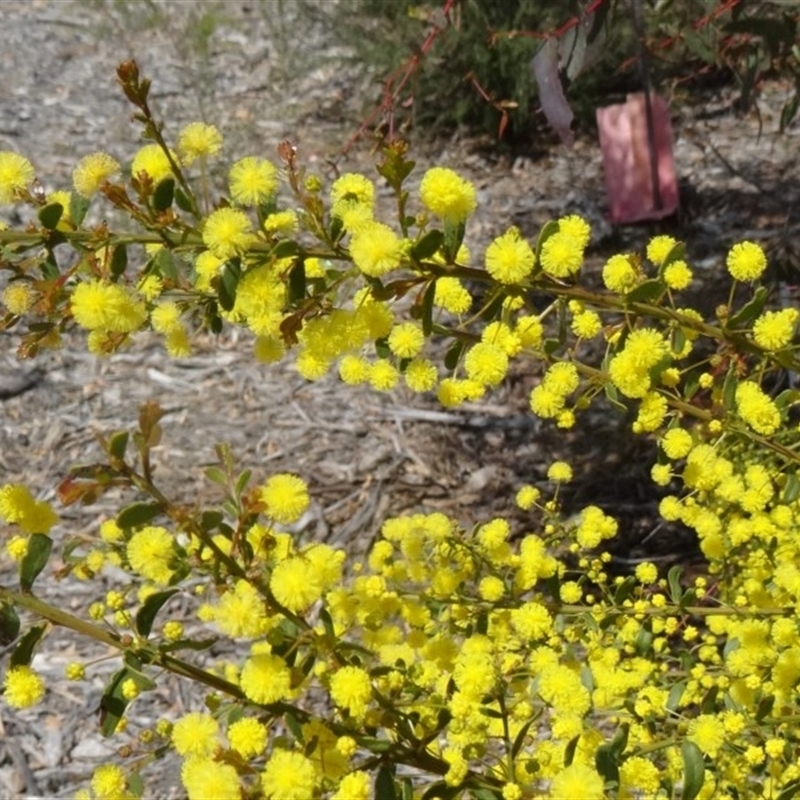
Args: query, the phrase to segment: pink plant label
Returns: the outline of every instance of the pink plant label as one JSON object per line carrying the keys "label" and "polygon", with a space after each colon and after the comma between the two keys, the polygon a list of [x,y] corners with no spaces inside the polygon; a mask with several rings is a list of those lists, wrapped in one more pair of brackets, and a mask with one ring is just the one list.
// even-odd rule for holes
{"label": "pink plant label", "polygon": [[667,104],[661,96],[651,95],[651,100],[659,195],[657,199],[653,187],[644,93],[630,94],[625,103],[597,109],[597,118],[611,221],[615,223],[626,223],[667,217],[676,212],[679,205],[678,187],[672,148],[672,130]]}

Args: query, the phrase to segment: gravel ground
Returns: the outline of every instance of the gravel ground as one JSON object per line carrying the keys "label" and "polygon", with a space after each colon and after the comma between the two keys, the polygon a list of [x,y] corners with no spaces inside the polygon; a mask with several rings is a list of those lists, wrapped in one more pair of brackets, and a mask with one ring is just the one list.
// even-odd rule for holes
{"label": "gravel ground", "polygon": [[[356,552],[363,551],[388,511],[424,508],[458,513],[468,524],[501,510],[517,484],[539,478],[554,449],[553,439],[523,412],[533,376],[522,371],[483,405],[448,414],[428,403],[343,389],[332,379],[306,385],[289,367],[266,368],[253,362],[246,335],[201,342],[192,358],[170,361],[156,341],[143,336],[131,349],[100,362],[85,355],[80,338],[30,364],[16,362],[14,335],[0,333],[0,374],[4,380],[29,382],[29,391],[0,401],[0,482],[23,480],[48,498],[71,464],[96,457],[95,431],[132,427],[140,401],[155,399],[170,410],[158,464],[168,490],[185,499],[206,491],[200,465],[212,460],[212,443],[225,440],[260,476],[290,468],[307,476],[318,499],[302,535],[327,538]],[[226,2],[0,1],[0,148],[21,151],[33,161],[47,191],[68,186],[76,157],[101,148],[125,162],[139,145],[129,106],[115,85],[114,70],[120,60],[134,56],[153,83],[152,101],[172,132],[188,121],[203,119],[217,124],[226,136],[226,161],[252,152],[272,156],[279,140],[289,137],[312,168],[331,176],[331,160],[354,131],[375,89],[368,76],[347,60],[348,51],[324,20],[334,0],[230,0]],[[761,136],[757,118],[736,118],[728,95],[710,96],[674,114],[676,160],[686,200],[680,225],[660,227],[688,240],[691,262],[712,278],[730,241],[747,236],[763,241],[778,259],[796,259],[800,196],[797,127],[778,137],[777,114],[789,88],[765,86]],[[657,229],[649,225],[614,231],[607,222],[599,150],[593,137],[579,136],[574,150],[552,145],[542,159],[503,155],[462,134],[432,143],[415,131],[420,165],[437,163],[458,168],[478,185],[480,210],[467,236],[478,261],[486,242],[512,222],[532,237],[545,220],[563,213],[580,212],[592,222],[595,234],[588,269],[595,272],[610,250],[638,246]],[[85,644],[59,634],[49,638],[36,663],[47,679],[50,693],[44,705],[16,715],[0,705],[0,794],[8,797],[69,796],[119,745],[99,738],[96,713],[103,685],[115,664],[99,660],[84,685],[62,681],[64,664],[89,655]],[[185,684],[170,680],[136,709],[133,734],[161,715],[173,716],[202,702]],[[611,458],[603,472],[624,484],[629,453],[612,453],[590,428],[578,434],[575,444],[588,466]],[[53,584],[46,587],[64,608],[81,609],[115,583],[111,575],[105,585]],[[61,534],[92,530],[115,508],[103,505],[67,510]],[[151,767],[162,798],[179,796],[174,763]],[[585,483],[583,502],[595,492],[624,496],[636,506],[636,491],[595,479]],[[338,161],[339,168],[369,170],[373,159],[364,145]],[[7,565],[0,575],[12,581]]]}

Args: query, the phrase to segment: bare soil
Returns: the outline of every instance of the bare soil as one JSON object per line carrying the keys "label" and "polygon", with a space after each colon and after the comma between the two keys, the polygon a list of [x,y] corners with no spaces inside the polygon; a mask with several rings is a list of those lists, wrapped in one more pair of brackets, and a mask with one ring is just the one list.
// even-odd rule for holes
{"label": "bare soil", "polygon": [[[190,358],[170,360],[155,338],[144,336],[124,352],[102,360],[88,356],[78,333],[61,350],[27,362],[16,361],[14,332],[0,334],[0,483],[21,481],[49,500],[72,465],[98,459],[97,433],[132,428],[142,402],[155,399],[167,412],[157,468],[165,492],[182,501],[214,500],[202,468],[214,460],[214,443],[226,442],[259,480],[276,471],[294,470],[308,479],[316,502],[296,534],[345,546],[354,556],[364,552],[388,514],[437,508],[459,516],[466,526],[509,510],[509,500],[521,482],[544,482],[546,468],[556,455],[570,457],[579,473],[569,503],[599,502],[627,520],[620,561],[661,552],[676,560],[693,558],[689,540],[678,544],[658,528],[648,473],[655,446],[627,435],[630,420],[591,414],[566,441],[527,413],[527,395],[536,378],[537,365],[525,364],[485,402],[456,411],[445,411],[429,399],[343,388],[332,376],[310,385],[286,365],[265,367],[252,359],[250,338],[237,332],[200,340]],[[142,3],[0,0],[0,149],[16,150],[31,158],[47,191],[68,187],[76,158],[101,148],[125,162],[138,147],[138,132],[113,77],[118,61],[133,56],[153,82],[152,101],[173,135],[187,121],[205,119],[223,130],[229,160],[251,153],[274,157],[276,144],[286,137],[298,146],[300,158],[328,178],[338,169],[375,173],[368,143],[339,155],[378,93],[369,75],[346,60],[349,49],[318,21],[302,16],[313,3],[246,0]],[[760,116],[737,117],[730,92],[703,93],[674,108],[675,156],[685,200],[679,220],[614,230],[607,221],[599,148],[591,133],[581,133],[573,150],[547,140],[531,142],[531,151],[547,152],[539,158],[503,153],[492,144],[460,132],[445,140],[425,141],[424,131],[412,131],[420,169],[434,163],[455,167],[479,186],[479,211],[467,237],[477,264],[488,241],[512,223],[533,237],[545,221],[565,213],[581,213],[592,223],[594,234],[586,273],[595,275],[610,252],[641,247],[654,232],[669,232],[688,241],[689,259],[701,278],[702,296],[712,297],[727,246],[744,236],[763,242],[791,285],[797,282],[800,219],[799,126],[778,135],[778,114],[790,88],[772,83],[763,88]],[[98,702],[114,662],[100,661],[89,669],[90,681],[75,685],[62,679],[65,663],[90,656],[85,643],[57,631],[36,656],[35,666],[46,678],[50,692],[45,704],[20,714],[0,705],[0,793],[6,797],[68,796],[115,752],[120,740],[102,740],[97,730]],[[191,687],[174,679],[136,707],[132,732],[203,703]],[[41,591],[66,609],[83,609],[114,585],[119,576],[108,575],[105,584],[43,581]],[[92,506],[66,508],[57,536],[93,531],[119,509],[110,498]],[[181,795],[174,763],[159,766],[158,798]],[[26,212],[4,207],[6,220],[17,224]],[[11,585],[14,571],[5,563],[0,574]]]}

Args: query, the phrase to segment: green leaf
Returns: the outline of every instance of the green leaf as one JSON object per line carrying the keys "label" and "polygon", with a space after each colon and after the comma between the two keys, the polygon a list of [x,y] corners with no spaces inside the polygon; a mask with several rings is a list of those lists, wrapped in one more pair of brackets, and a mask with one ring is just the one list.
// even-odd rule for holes
{"label": "green leaf", "polygon": [[682,569],[678,564],[669,570],[667,578],[670,591],[672,602],[679,606],[683,592],[681,584],[681,579]]}
{"label": "green leaf", "polygon": [[181,187],[176,187],[175,192],[175,201],[178,207],[185,212],[189,213],[193,213],[193,204],[190,198]]}
{"label": "green leaf", "polygon": [[775,800],[791,800],[791,798],[795,797],[800,789],[800,778],[792,781],[785,786]]}
{"label": "green leaf", "polygon": [[71,221],[76,227],[81,225],[87,213],[90,203],[89,199],[75,192],[70,193],[69,210],[69,217]]}
{"label": "green leaf", "polygon": [[739,382],[736,372],[737,369],[735,364],[731,364],[723,384],[722,395],[723,403],[726,411],[731,412],[735,410],[736,405],[735,398],[736,392]]}
{"label": "green leaf", "polygon": [[128,264],[127,249],[125,244],[119,244],[114,249],[110,265],[110,269],[111,273],[114,277],[118,277],[124,274]]}
{"label": "green leaf", "polygon": [[443,253],[447,264],[453,264],[456,260],[458,251],[463,241],[465,230],[465,222],[457,222],[445,221],[444,226],[444,236],[442,246]]}
{"label": "green leaf", "polygon": [[127,776],[127,781],[128,789],[134,797],[141,798],[144,793],[144,782],[141,776],[137,771]]}
{"label": "green leaf", "polygon": [[107,444],[107,451],[110,457],[123,461],[129,441],[129,433],[125,430],[112,434]]}
{"label": "green leaf", "polygon": [[772,712],[776,699],[774,695],[768,695],[761,698],[756,711],[755,719],[756,723],[759,723]]}
{"label": "green leaf", "polygon": [[246,469],[240,473],[236,480],[234,487],[234,492],[237,496],[241,496],[245,490],[249,482],[253,472],[249,469]]}
{"label": "green leaf", "polygon": [[434,255],[440,248],[444,240],[444,234],[440,231],[435,229],[430,231],[415,243],[411,249],[411,257],[417,261],[423,261]]}
{"label": "green leaf", "polygon": [[780,118],[780,132],[784,133],[796,116],[799,108],[800,108],[800,92],[796,92],[782,108]]}
{"label": "green leaf", "polygon": [[466,347],[466,343],[460,340],[456,340],[448,349],[444,359],[444,363],[447,369],[452,371],[456,368]]}
{"label": "green leaf", "polygon": [[13,606],[7,603],[2,603],[0,606],[0,644],[4,647],[8,645],[18,637],[20,629],[20,620]]}
{"label": "green leaf", "polygon": [[177,593],[177,588],[149,595],[136,614],[135,623],[136,631],[143,637],[149,637],[153,623],[158,612],[164,605],[167,601]]}
{"label": "green leaf", "polygon": [[511,751],[512,758],[518,754],[522,747],[529,730],[535,720],[535,716],[524,724],[515,738]]}
{"label": "green leaf", "polygon": [[611,381],[607,381],[603,387],[605,395],[611,404],[618,410],[627,413],[628,409],[626,405],[621,401],[619,399],[619,394],[617,389]]}
{"label": "green leaf", "polygon": [[774,400],[776,406],[781,412],[792,406],[800,402],[800,390],[788,389],[781,392]]}
{"label": "green leaf", "polygon": [[114,734],[129,702],[122,694],[122,684],[129,676],[128,668],[123,668],[112,676],[100,701],[100,712],[101,734],[107,738]]}
{"label": "green leaf", "polygon": [[618,787],[620,778],[619,771],[619,766],[616,758],[612,752],[609,744],[603,744],[598,747],[595,753],[595,767],[597,771],[603,778],[605,783],[610,783]]}
{"label": "green leaf", "polygon": [[701,790],[704,782],[704,775],[705,767],[702,753],[697,745],[688,739],[684,739],[681,746],[684,766],[683,787],[680,800],[694,800]]}
{"label": "green leaf", "polygon": [[536,264],[540,263],[541,250],[544,243],[554,234],[558,232],[559,226],[557,221],[551,220],[546,223],[541,229],[537,239],[535,251],[536,255]]}
{"label": "green leaf", "polygon": [[666,291],[666,284],[661,280],[656,278],[644,281],[624,296],[627,302],[634,302],[651,303],[659,299]]}
{"label": "green leaf", "polygon": [[671,686],[666,705],[667,710],[674,713],[677,709],[686,687],[686,683],[682,681]]}
{"label": "green leaf", "polygon": [[229,311],[233,309],[235,302],[237,289],[241,274],[240,260],[237,257],[226,262],[223,266],[218,286],[218,294],[220,305],[224,310]]}
{"label": "green leaf", "polygon": [[422,323],[423,333],[425,337],[430,336],[433,326],[433,306],[436,289],[436,282],[434,279],[428,286],[423,297],[422,304]]}
{"label": "green leaf", "polygon": [[564,753],[564,766],[569,767],[573,762],[578,743],[580,739],[580,735],[576,736],[567,743]]}
{"label": "green leaf", "polygon": [[45,567],[49,558],[53,543],[51,538],[44,534],[38,533],[29,536],[27,552],[20,562],[20,584],[23,592],[30,592],[36,578]]}
{"label": "green leaf", "polygon": [[300,252],[300,248],[297,242],[290,240],[282,240],[272,249],[271,254],[275,259],[280,259],[292,257],[298,255]]}
{"label": "green leaf", "polygon": [[294,737],[296,741],[302,744],[305,742],[301,725],[296,716],[289,710],[284,716],[284,721]]}
{"label": "green leaf", "polygon": [[374,796],[375,800],[398,800],[394,778],[395,770],[394,766],[389,764],[383,764],[377,774],[374,786]]}
{"label": "green leaf", "polygon": [[659,268],[658,273],[660,279],[663,275],[665,268],[676,261],[685,260],[686,252],[686,248],[684,242],[677,242],[668,253]]}
{"label": "green leaf", "polygon": [[165,211],[170,208],[173,202],[175,189],[175,180],[171,176],[160,181],[153,192],[152,201],[152,206],[155,211],[160,213]]}
{"label": "green leaf", "polygon": [[154,273],[173,282],[177,282],[179,277],[178,265],[172,252],[168,249],[162,247],[158,252],[152,262]]}
{"label": "green leaf", "polygon": [[768,297],[769,291],[765,286],[759,286],[755,291],[753,297],[740,309],[728,319],[725,327],[729,330],[745,328],[749,326],[761,313]]}
{"label": "green leaf", "polygon": [[686,28],[683,32],[683,38],[688,49],[699,58],[709,64],[714,64],[716,60],[716,52],[691,28]]}
{"label": "green leaf", "polygon": [[620,606],[631,594],[637,583],[637,578],[633,575],[628,575],[617,588],[614,595],[613,602],[615,606]]}
{"label": "green leaf", "polygon": [[156,503],[137,502],[129,505],[122,509],[119,513],[116,520],[118,526],[123,529],[128,529],[141,526],[147,524],[161,513],[161,506]]}
{"label": "green leaf", "polygon": [[47,631],[47,626],[43,624],[29,628],[15,648],[10,658],[9,663],[9,667],[24,666],[28,666],[31,662],[35,649],[43,639]]}
{"label": "green leaf", "polygon": [[786,504],[791,504],[800,497],[800,479],[796,473],[790,473],[786,475],[786,481],[782,495],[782,502]]}
{"label": "green leaf", "polygon": [[306,297],[306,275],[304,261],[298,260],[289,272],[288,298],[289,304],[297,304]]}
{"label": "green leaf", "polygon": [[50,230],[54,230],[57,226],[62,217],[64,210],[63,204],[57,203],[50,203],[41,208],[38,213],[39,220],[44,228]]}

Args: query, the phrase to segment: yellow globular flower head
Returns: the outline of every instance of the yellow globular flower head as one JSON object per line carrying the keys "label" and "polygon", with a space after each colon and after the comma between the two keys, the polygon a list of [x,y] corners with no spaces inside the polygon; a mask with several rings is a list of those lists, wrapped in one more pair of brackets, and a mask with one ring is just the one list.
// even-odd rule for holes
{"label": "yellow globular flower head", "polygon": [[543,271],[556,278],[567,278],[577,273],[583,264],[584,246],[567,232],[560,229],[543,242],[540,253],[540,261]]}
{"label": "yellow globular flower head", "polygon": [[535,349],[541,346],[544,336],[544,331],[542,323],[539,318],[534,316],[525,315],[518,318],[515,327],[515,332],[521,342],[523,347]]}
{"label": "yellow globular flower head", "polygon": [[300,753],[277,748],[272,753],[263,773],[261,780],[262,788],[268,800],[307,800],[315,796],[315,790],[318,780],[316,770],[312,761]]}
{"label": "yellow globular flower head", "polygon": [[126,783],[127,783],[125,773],[119,766],[111,764],[102,764],[95,769],[92,776],[90,784],[95,800],[117,800],[125,795]]}
{"label": "yellow globular flower head", "polygon": [[771,435],[777,431],[781,422],[780,413],[776,405],[757,383],[750,381],[743,381],[736,387],[735,398],[738,414],[749,427],[757,433],[764,435]]}
{"label": "yellow globular flower head", "polygon": [[[265,231],[273,236],[288,235],[292,233],[297,229],[299,222],[297,214],[294,210],[290,209],[269,214],[265,220],[263,226]],[[306,273],[308,277],[308,266],[306,263]]]}
{"label": "yellow globular flower head", "polygon": [[18,280],[9,283],[7,287],[3,290],[0,300],[10,313],[16,316],[20,316],[28,312],[31,308],[36,300],[36,294],[29,282],[24,280]]}
{"label": "yellow globular flower head", "polygon": [[41,677],[30,667],[26,665],[20,665],[9,668],[3,679],[3,696],[10,707],[18,709],[27,708],[36,704],[41,701],[45,693],[45,686]]}
{"label": "yellow globular flower head", "polygon": [[371,365],[368,380],[371,386],[378,391],[391,391],[397,384],[400,378],[400,374],[397,368],[392,363],[384,359],[382,359]]}
{"label": "yellow globular flower head", "polygon": [[694,742],[703,753],[714,759],[725,742],[726,732],[723,721],[717,715],[707,714],[701,714],[689,723],[688,740]]}
{"label": "yellow globular flower head", "polygon": [[647,245],[646,252],[647,257],[655,266],[661,266],[675,246],[678,244],[677,240],[670,236],[666,235],[659,235],[652,238]]}
{"label": "yellow globular flower head", "polygon": [[244,717],[231,724],[227,731],[227,736],[232,748],[246,759],[254,757],[264,752],[267,742],[267,729],[261,722],[251,717]]}
{"label": "yellow globular flower head", "polygon": [[753,326],[753,337],[757,345],[766,351],[776,351],[791,345],[794,335],[795,327],[800,316],[800,312],[795,308],[787,308],[777,311],[768,311],[763,313],[755,322]]}
{"label": "yellow globular flower head", "polygon": [[433,304],[453,314],[460,315],[469,311],[473,301],[472,296],[458,278],[447,276],[437,278]]}
{"label": "yellow globular flower head", "polygon": [[487,248],[485,256],[486,269],[493,278],[502,284],[515,284],[521,282],[532,273],[535,262],[535,253],[516,227],[511,227],[503,234],[493,240]]}
{"label": "yellow globular flower head", "polygon": [[637,271],[633,264],[630,256],[621,254],[617,254],[608,259],[605,264],[602,271],[602,277],[604,284],[609,290],[620,294],[628,292],[636,286],[639,280],[639,276]]}
{"label": "yellow globular flower head", "polygon": [[178,151],[183,162],[188,166],[198,159],[206,158],[216,155],[222,147],[223,138],[220,132],[215,126],[200,122],[192,122],[185,126],[178,135]]}
{"label": "yellow globular flower head", "polygon": [[175,749],[181,757],[192,756],[207,757],[213,755],[219,746],[218,736],[219,732],[218,723],[211,714],[203,712],[190,712],[177,721],[172,728],[171,739]]}
{"label": "yellow globular flower head", "polygon": [[586,310],[579,313],[574,316],[571,324],[571,329],[576,336],[583,339],[590,339],[599,334],[602,329],[602,321],[599,315],[595,312],[591,310]]}
{"label": "yellow globular flower head", "polygon": [[335,180],[331,188],[330,196],[333,216],[342,218],[350,211],[358,207],[363,207],[368,214],[365,218],[371,217],[375,196],[374,184],[365,176],[355,173],[345,173]]}
{"label": "yellow globular flower head", "polygon": [[567,483],[571,481],[573,476],[573,472],[571,467],[568,463],[561,461],[556,461],[552,463],[548,469],[547,474],[548,479],[556,482]]}
{"label": "yellow globular flower head", "polygon": [[35,176],[34,168],[28,159],[16,153],[9,151],[0,151],[0,205],[14,202],[33,180]]}
{"label": "yellow globular flower head", "polygon": [[369,800],[373,796],[372,791],[372,781],[370,776],[367,772],[361,771],[355,771],[348,774],[343,777],[336,792],[332,795],[331,800]]}
{"label": "yellow globular flower head", "polygon": [[662,449],[669,459],[674,460],[684,458],[690,451],[693,445],[693,440],[690,432],[681,428],[674,428],[667,431],[662,438],[660,443]]}
{"label": "yellow globular flower head", "polygon": [[604,788],[604,781],[594,768],[574,761],[570,766],[565,768],[554,777],[550,787],[550,797],[554,800],[560,800],[568,798],[573,798],[583,800],[603,800],[606,796]]}
{"label": "yellow globular flower head", "polygon": [[388,344],[390,351],[400,358],[413,358],[419,354],[423,348],[425,343],[425,337],[421,328],[418,324],[411,322],[404,322],[394,327],[391,332],[388,338]]}
{"label": "yellow globular flower head", "polygon": [[507,375],[509,363],[508,357],[502,348],[489,342],[478,342],[467,351],[464,361],[465,370],[468,377],[484,386],[497,386]]}
{"label": "yellow globular flower head", "polygon": [[172,168],[165,152],[158,144],[153,143],[143,146],[134,157],[131,167],[131,174],[136,179],[141,172],[146,173],[155,185],[172,174]]}
{"label": "yellow globular flower head", "polygon": [[517,355],[522,349],[522,342],[520,338],[517,334],[510,326],[503,322],[497,321],[487,324],[481,335],[481,342],[490,343],[499,347],[510,357]]}
{"label": "yellow globular flower head", "polygon": [[176,303],[168,301],[156,305],[151,314],[151,324],[154,330],[160,333],[165,334],[171,333],[182,328],[180,316],[180,310]]}
{"label": "yellow globular flower head", "polygon": [[236,204],[247,206],[256,206],[267,201],[276,194],[278,187],[278,176],[277,169],[270,161],[251,156],[239,160],[232,165],[228,175],[229,187],[231,198]]}
{"label": "yellow globular flower head", "polygon": [[684,260],[675,260],[665,267],[663,274],[663,279],[669,288],[678,291],[686,289],[690,285],[693,278],[693,274],[691,270]]}
{"label": "yellow globular flower head", "polygon": [[121,170],[121,166],[115,159],[105,152],[96,152],[82,158],[77,165],[72,173],[73,185],[76,191],[85,197],[90,197],[100,190],[102,185]]}
{"label": "yellow globular flower head", "polygon": [[246,580],[238,580],[232,590],[223,594],[214,610],[214,620],[220,630],[233,638],[253,638],[263,634],[267,619],[266,612],[263,599],[256,589]]}
{"label": "yellow globular flower head", "polygon": [[515,501],[518,507],[523,510],[530,510],[536,503],[539,500],[541,493],[538,488],[531,485],[523,485],[518,491],[515,498]]}
{"label": "yellow globular flower head", "polygon": [[634,756],[625,760],[620,766],[620,783],[623,790],[639,792],[644,797],[656,796],[661,784],[661,773],[656,766],[645,758],[640,756]]}
{"label": "yellow globular flower head", "polygon": [[564,233],[571,237],[578,245],[583,250],[588,246],[591,235],[591,228],[588,222],[578,215],[573,214],[560,218],[558,221],[559,232]]}
{"label": "yellow globular flower head", "polygon": [[258,336],[254,344],[253,351],[256,359],[262,363],[273,363],[282,359],[286,352],[286,345],[278,336]]}
{"label": "yellow globular flower head", "polygon": [[174,538],[165,528],[157,526],[146,526],[132,536],[128,543],[126,548],[128,560],[132,569],[145,578],[157,584],[166,585],[172,576],[171,563],[175,553],[174,548]]}
{"label": "yellow globular flower head", "polygon": [[350,666],[345,666],[335,672],[331,678],[330,687],[331,698],[339,707],[347,710],[352,717],[361,718],[366,713],[367,707],[372,696],[372,684],[369,674],[362,668]]}
{"label": "yellow globular flower head", "polygon": [[580,381],[579,375],[576,366],[570,362],[557,362],[548,369],[543,378],[542,383],[547,389],[560,396],[565,397],[573,392],[578,388]]}
{"label": "yellow globular flower head", "polygon": [[143,303],[135,298],[126,288],[118,284],[105,283],[99,279],[81,283],[75,287],[70,300],[70,304],[73,317],[80,326],[90,331],[122,333],[130,333],[139,329],[147,319],[147,312]]}
{"label": "yellow globular flower head", "polygon": [[274,703],[288,698],[292,695],[291,682],[291,672],[284,660],[278,656],[267,653],[257,653],[247,659],[240,675],[240,686],[247,697],[254,703],[263,704]]}
{"label": "yellow globular flower head", "polygon": [[462,223],[475,209],[477,204],[475,187],[471,182],[464,179],[451,169],[439,167],[434,167],[427,170],[421,182],[420,189],[420,197],[423,204],[427,209],[447,222]]}
{"label": "yellow globular flower head", "polygon": [[218,258],[226,260],[242,253],[250,245],[254,238],[250,220],[244,212],[238,209],[228,208],[221,208],[212,212],[205,221],[202,232],[203,241],[207,248]]}
{"label": "yellow globular flower head", "polygon": [[417,358],[412,360],[407,366],[404,373],[404,378],[407,386],[414,392],[425,392],[433,390],[436,385],[438,374],[437,367],[430,360]]}
{"label": "yellow globular flower head", "polygon": [[633,428],[635,433],[651,432],[656,430],[660,427],[664,420],[668,411],[668,406],[666,398],[660,393],[651,391],[645,394],[641,402],[636,420],[634,421]]}
{"label": "yellow globular flower head", "polygon": [[310,499],[306,483],[299,476],[289,473],[280,473],[270,477],[262,488],[260,494],[261,501],[267,506],[267,514],[276,521],[283,524],[289,524],[297,521],[303,515],[310,505]]}
{"label": "yellow globular flower head", "polygon": [[205,250],[196,257],[195,264],[196,279],[195,284],[198,291],[208,292],[211,288],[211,282],[219,273],[226,259],[220,258],[209,250]]}
{"label": "yellow globular flower head", "polygon": [[744,241],[734,245],[729,251],[726,258],[726,265],[731,276],[736,280],[745,282],[755,280],[761,277],[767,266],[766,256],[762,248],[757,244],[751,241]]}
{"label": "yellow globular flower head", "polygon": [[17,524],[25,534],[46,533],[58,522],[58,517],[46,501],[37,501],[26,487],[20,484],[5,484],[0,487],[0,517],[10,524]]}
{"label": "yellow globular flower head", "polygon": [[274,569],[270,579],[270,588],[277,601],[286,608],[295,613],[303,612],[320,598],[323,592],[323,587],[319,577],[319,569],[308,559],[297,556],[293,556],[281,561]]}
{"label": "yellow globular flower head", "polygon": [[350,245],[350,254],[357,268],[366,275],[370,277],[380,277],[400,266],[402,254],[402,241],[390,227],[382,223],[372,221],[364,224],[353,234]]}
{"label": "yellow globular flower head", "polygon": [[218,762],[210,758],[202,757],[190,757],[183,764],[181,770],[181,780],[187,793],[188,800],[208,800],[212,798],[216,800],[241,800],[242,792],[240,779],[236,769],[232,765]]}
{"label": "yellow globular flower head", "polygon": [[365,358],[351,354],[347,354],[341,359],[338,369],[340,378],[343,382],[349,385],[359,385],[368,381],[370,376],[370,364]]}
{"label": "yellow globular flower head", "polygon": [[644,397],[650,389],[651,383],[650,370],[667,357],[670,351],[667,342],[659,331],[649,328],[642,328],[633,331],[626,340],[624,348],[613,357],[609,365],[609,377],[620,392],[627,397],[636,398]]}

